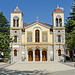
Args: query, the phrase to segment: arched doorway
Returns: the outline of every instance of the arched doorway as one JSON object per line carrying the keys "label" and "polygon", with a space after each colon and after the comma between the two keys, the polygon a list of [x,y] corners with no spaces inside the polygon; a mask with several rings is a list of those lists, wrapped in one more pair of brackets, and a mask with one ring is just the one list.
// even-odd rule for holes
{"label": "arched doorway", "polygon": [[42,61],[47,61],[47,51],[42,51]]}
{"label": "arched doorway", "polygon": [[15,48],[14,52],[14,56],[17,56],[17,50]]}
{"label": "arched doorway", "polygon": [[40,61],[40,50],[36,49],[35,52],[35,61]]}
{"label": "arched doorway", "polygon": [[33,51],[29,51],[28,54],[28,61],[33,61]]}
{"label": "arched doorway", "polygon": [[61,49],[59,49],[58,52],[58,56],[61,56]]}

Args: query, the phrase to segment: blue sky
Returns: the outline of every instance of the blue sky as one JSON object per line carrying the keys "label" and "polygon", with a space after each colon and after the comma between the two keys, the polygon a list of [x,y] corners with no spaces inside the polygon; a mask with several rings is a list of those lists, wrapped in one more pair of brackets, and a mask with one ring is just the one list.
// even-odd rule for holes
{"label": "blue sky", "polygon": [[[10,12],[14,9],[15,9],[18,4],[19,9],[23,12],[24,15],[23,18],[24,23],[27,23],[28,24],[33,22],[36,21],[36,16],[40,17],[39,18],[38,20],[44,23],[51,24],[52,26],[52,11],[57,8],[57,5],[59,5],[59,6],[64,8],[65,18],[65,20],[67,16],[68,18],[70,15],[69,14],[71,11],[71,7],[74,2],[74,0],[1,0],[0,3],[0,11],[2,11],[6,17],[9,22],[10,22]],[[66,20],[64,21],[66,22]]]}

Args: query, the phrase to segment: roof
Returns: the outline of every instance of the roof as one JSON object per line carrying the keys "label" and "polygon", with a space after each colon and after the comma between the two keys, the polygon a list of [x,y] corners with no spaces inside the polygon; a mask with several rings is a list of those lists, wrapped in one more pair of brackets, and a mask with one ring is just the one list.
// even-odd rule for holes
{"label": "roof", "polygon": [[26,27],[36,24],[41,24],[51,28],[51,25],[44,23],[43,23],[39,21],[35,21],[35,22],[25,25],[24,27]]}
{"label": "roof", "polygon": [[53,11],[57,11],[62,12],[63,10],[59,8],[59,6],[57,6],[57,8]]}
{"label": "roof", "polygon": [[22,14],[22,12],[18,7],[17,5],[16,9],[15,9],[11,12],[21,12]]}

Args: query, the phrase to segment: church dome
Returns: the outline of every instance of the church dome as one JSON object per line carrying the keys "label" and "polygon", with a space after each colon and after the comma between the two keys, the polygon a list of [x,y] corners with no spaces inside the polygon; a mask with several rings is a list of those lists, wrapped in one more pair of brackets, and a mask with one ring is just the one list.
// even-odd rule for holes
{"label": "church dome", "polygon": [[57,11],[62,12],[63,10],[59,8],[59,6],[57,6],[57,8],[53,11]]}
{"label": "church dome", "polygon": [[11,12],[22,12],[18,7],[17,5],[16,9],[15,9]]}

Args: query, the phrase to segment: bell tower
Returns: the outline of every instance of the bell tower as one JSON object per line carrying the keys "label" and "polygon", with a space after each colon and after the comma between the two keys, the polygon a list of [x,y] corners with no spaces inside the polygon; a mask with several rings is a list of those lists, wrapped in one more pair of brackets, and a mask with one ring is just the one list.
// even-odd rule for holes
{"label": "bell tower", "polygon": [[11,24],[10,28],[12,29],[16,28],[14,29],[22,29],[23,27],[23,13],[22,12],[18,7],[17,5],[16,9],[14,9],[11,13]]}
{"label": "bell tower", "polygon": [[[65,44],[65,33],[64,20],[64,11],[63,10],[59,8],[59,6],[57,6],[57,7],[53,12],[52,14],[53,18],[53,36],[54,50],[54,61],[63,61],[64,60],[64,56]],[[62,57],[62,55],[63,55],[63,56]]]}
{"label": "bell tower", "polygon": [[12,54],[11,56],[14,58],[12,60],[16,61],[21,60],[21,43],[22,37],[21,39],[22,35],[23,23],[23,13],[22,12],[18,7],[17,5],[16,9],[14,9],[11,13],[11,20],[10,25],[11,23],[10,28],[10,38],[14,39],[13,40],[13,43],[11,43],[12,51],[11,55]]}

